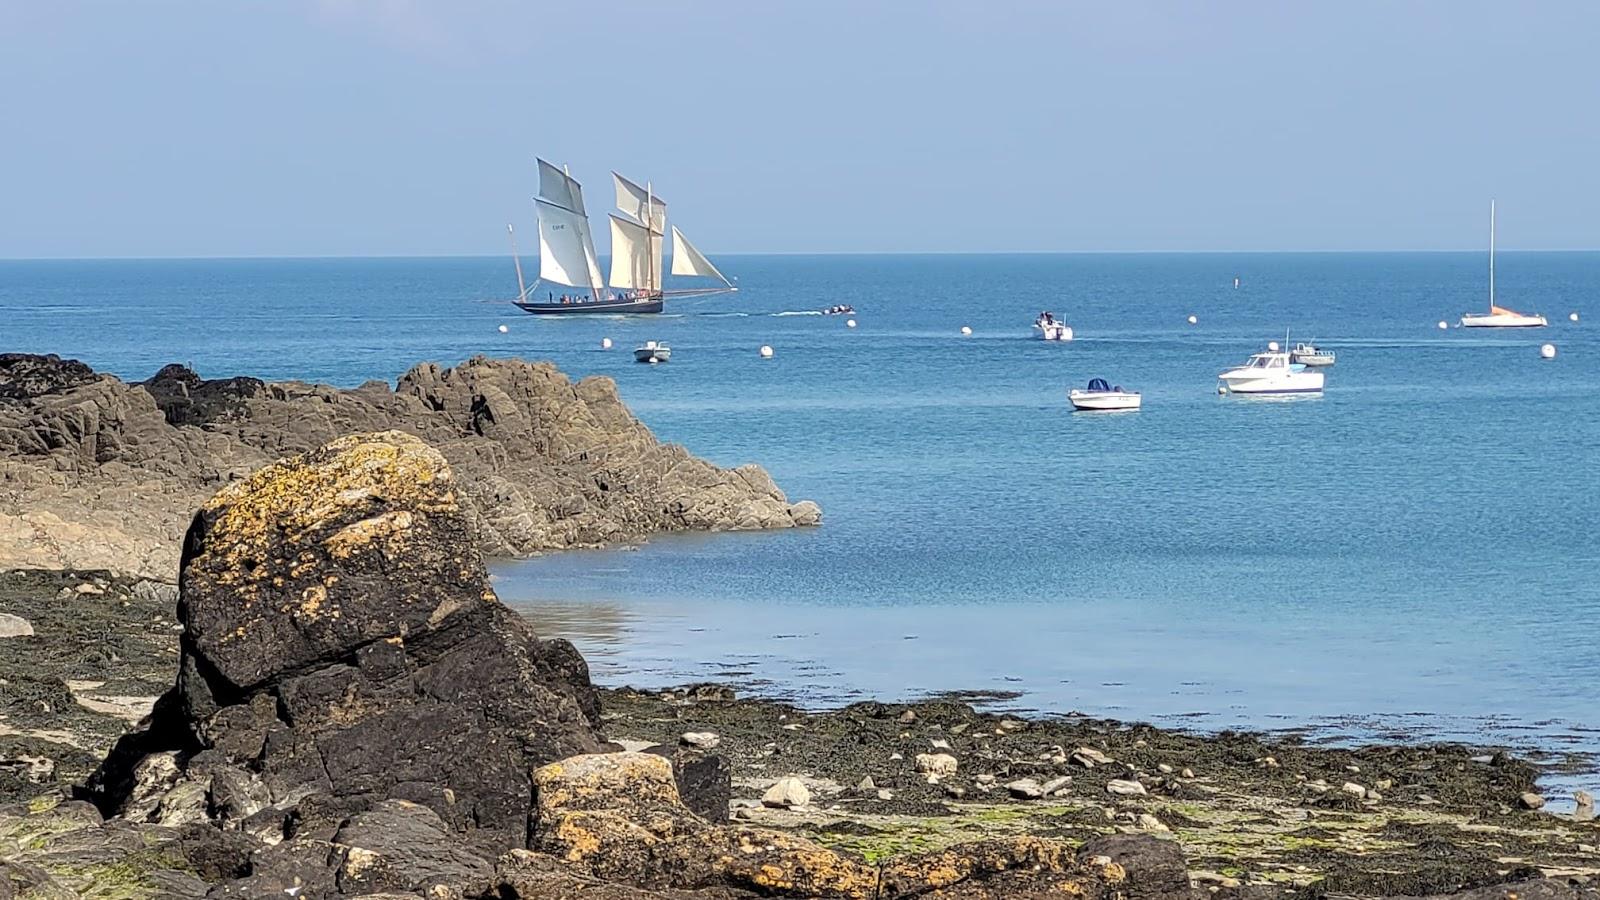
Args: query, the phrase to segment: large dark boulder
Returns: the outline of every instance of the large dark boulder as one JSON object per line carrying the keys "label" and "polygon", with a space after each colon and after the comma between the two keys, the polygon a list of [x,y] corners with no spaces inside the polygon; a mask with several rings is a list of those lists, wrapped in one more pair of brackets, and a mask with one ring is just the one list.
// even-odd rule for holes
{"label": "large dark boulder", "polygon": [[390,798],[426,806],[445,828],[492,854],[524,844],[532,802],[531,768],[597,747],[598,705],[582,658],[566,642],[538,640],[521,618],[499,603],[489,584],[452,472],[439,454],[414,436],[392,432],[342,439],[312,452],[268,466],[217,493],[196,515],[182,550],[179,617],[185,628],[177,685],[158,705],[149,727],[124,739],[89,783],[89,795],[108,815],[170,808],[164,797],[189,785],[209,797],[208,808],[234,822],[275,821],[267,810],[295,810],[282,827],[312,830],[322,821],[329,839],[341,821]]}

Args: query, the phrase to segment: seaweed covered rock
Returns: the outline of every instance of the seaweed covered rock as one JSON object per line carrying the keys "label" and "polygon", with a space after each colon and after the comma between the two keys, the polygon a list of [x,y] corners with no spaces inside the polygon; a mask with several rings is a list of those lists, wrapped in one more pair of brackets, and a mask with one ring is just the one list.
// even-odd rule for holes
{"label": "seaweed covered rock", "polygon": [[523,845],[532,803],[532,767],[597,748],[598,705],[582,657],[565,641],[541,641],[492,593],[452,472],[438,452],[408,433],[388,432],[342,438],[309,453],[270,465],[219,492],[199,510],[185,540],[180,583],[181,661],[176,685],[159,703],[148,727],[123,739],[89,784],[90,795],[107,813],[159,816],[181,790],[207,798],[201,805],[268,839],[281,838],[284,821],[297,821],[305,833],[328,829],[386,799],[404,800],[429,808],[446,829],[493,853]]}

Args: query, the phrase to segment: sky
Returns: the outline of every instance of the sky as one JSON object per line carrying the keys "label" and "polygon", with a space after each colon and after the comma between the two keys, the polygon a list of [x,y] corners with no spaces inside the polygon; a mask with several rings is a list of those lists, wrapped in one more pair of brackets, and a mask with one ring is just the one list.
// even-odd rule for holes
{"label": "sky", "polygon": [[611,169],[653,185],[703,252],[1025,252],[1482,249],[1490,197],[1498,199],[1500,246],[1511,249],[1600,249],[1600,5],[1586,0],[1513,4],[1463,0],[1162,2],[774,0],[507,2],[500,0],[0,0],[0,257],[449,255],[506,253],[505,223],[513,221],[532,244],[536,155],[567,165],[585,185],[591,215],[604,215]]}

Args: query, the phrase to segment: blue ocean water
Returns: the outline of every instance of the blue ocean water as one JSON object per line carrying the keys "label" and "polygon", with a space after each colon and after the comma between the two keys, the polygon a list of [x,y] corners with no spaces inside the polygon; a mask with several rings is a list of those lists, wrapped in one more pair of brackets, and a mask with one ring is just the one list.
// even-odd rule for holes
{"label": "blue ocean water", "polygon": [[[812,531],[661,538],[637,548],[563,554],[495,567],[500,593],[550,631],[574,638],[602,681],[657,685],[713,676],[817,703],[952,690],[1021,691],[1018,706],[1180,723],[1484,739],[1552,750],[1600,751],[1600,334],[1567,314],[1600,317],[1600,253],[1501,253],[1497,284],[1502,304],[1550,316],[1552,327],[1525,332],[1439,330],[1436,323],[1487,305],[1482,254],[1300,254],[731,257],[718,261],[742,286],[740,294],[676,302],[663,317],[547,320],[524,316],[501,301],[513,294],[509,261],[492,259],[0,262],[0,349],[57,352],[133,379],[178,360],[209,376],[243,374],[352,384],[396,375],[420,359],[452,363],[476,353],[552,359],[572,375],[607,374],[656,434],[723,464],[761,462],[792,496],[822,503],[826,525]],[[1289,330],[1339,352],[1324,396],[1283,402],[1216,396],[1215,375]],[[1096,375],[1144,392],[1140,413],[1072,414],[1065,393]],[[1076,328],[1077,341],[1051,345],[1031,338],[1029,323],[1050,308]],[[627,350],[647,338],[672,343],[671,364],[636,366]],[[810,312],[834,303],[854,304],[858,327]],[[1542,342],[1559,347],[1555,361],[1538,358]]]}

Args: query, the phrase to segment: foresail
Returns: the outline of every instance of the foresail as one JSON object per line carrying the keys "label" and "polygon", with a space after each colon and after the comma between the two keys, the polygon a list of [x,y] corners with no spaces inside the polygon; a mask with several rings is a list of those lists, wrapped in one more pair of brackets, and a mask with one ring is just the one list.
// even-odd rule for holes
{"label": "foresail", "polygon": [[658,236],[664,234],[666,218],[666,203],[658,196],[653,196],[649,190],[633,182],[617,173],[613,172],[618,210],[638,223],[642,224],[646,222],[647,210],[651,220],[649,224]]}
{"label": "foresail", "polygon": [[657,291],[661,286],[662,241],[659,233],[652,233],[641,224],[613,213],[610,217],[612,243],[611,264],[609,284],[614,288],[632,290]]}
{"label": "foresail", "polygon": [[596,290],[602,283],[597,260],[586,217],[542,198],[535,201],[538,207],[540,279],[566,286]]}
{"label": "foresail", "polygon": [[716,278],[731,287],[731,283],[708,259],[689,242],[677,227],[673,226],[671,230],[673,239],[673,247],[671,273],[675,275],[698,276]]}

